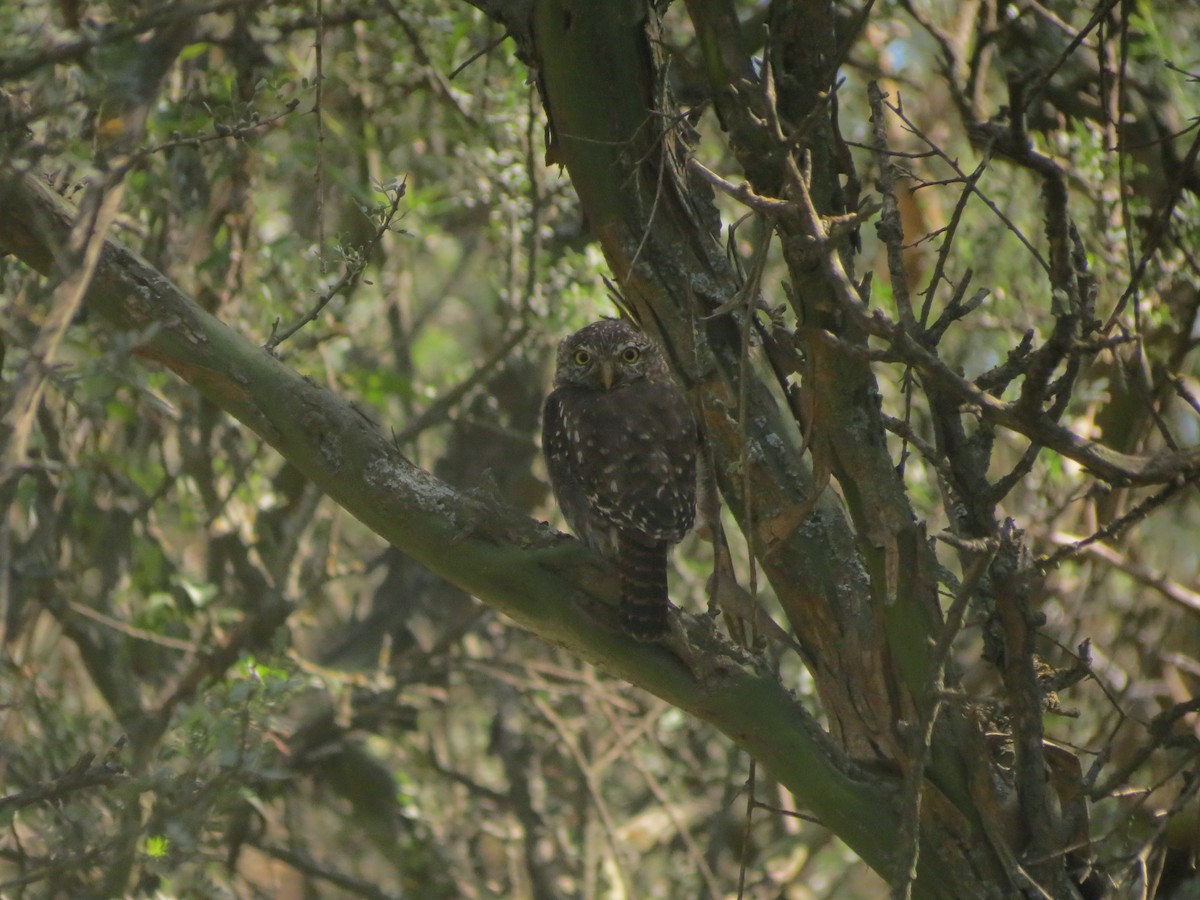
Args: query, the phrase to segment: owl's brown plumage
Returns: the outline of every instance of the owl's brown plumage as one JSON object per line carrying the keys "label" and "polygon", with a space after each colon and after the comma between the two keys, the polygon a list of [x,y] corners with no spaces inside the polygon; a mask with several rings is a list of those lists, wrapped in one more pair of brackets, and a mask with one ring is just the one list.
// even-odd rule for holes
{"label": "owl's brown plumage", "polygon": [[554,389],[547,399],[543,415],[543,447],[554,494],[570,526],[583,541],[615,561],[620,572],[623,626],[635,638],[651,641],[667,630],[667,552],[693,527],[695,512],[697,429],[689,408],[654,342],[622,320],[601,319],[563,340],[558,351]]}

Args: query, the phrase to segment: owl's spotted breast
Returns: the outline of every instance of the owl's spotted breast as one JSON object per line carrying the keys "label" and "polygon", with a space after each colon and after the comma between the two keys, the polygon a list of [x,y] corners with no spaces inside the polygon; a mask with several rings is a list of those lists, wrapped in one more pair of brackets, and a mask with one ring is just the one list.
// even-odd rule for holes
{"label": "owl's spotted breast", "polygon": [[[695,426],[685,405],[681,411],[662,401],[656,386],[646,383],[598,396],[578,388],[558,389],[549,402],[557,407],[565,456],[557,467],[587,498],[589,513],[600,515],[608,524],[634,531],[649,539],[677,542],[693,527],[695,507]],[[631,407],[642,407],[635,416]]]}

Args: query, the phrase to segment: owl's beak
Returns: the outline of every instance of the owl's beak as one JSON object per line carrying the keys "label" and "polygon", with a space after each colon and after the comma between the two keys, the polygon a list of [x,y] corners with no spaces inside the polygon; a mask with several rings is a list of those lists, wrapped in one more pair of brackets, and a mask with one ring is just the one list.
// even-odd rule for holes
{"label": "owl's beak", "polygon": [[615,367],[613,361],[609,360],[605,360],[600,363],[600,377],[605,390],[611,389],[615,376]]}

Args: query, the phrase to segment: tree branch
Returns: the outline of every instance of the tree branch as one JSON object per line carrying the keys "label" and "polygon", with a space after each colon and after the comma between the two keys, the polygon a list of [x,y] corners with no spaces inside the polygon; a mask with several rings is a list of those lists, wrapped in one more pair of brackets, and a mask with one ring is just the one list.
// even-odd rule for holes
{"label": "tree branch", "polygon": [[[714,725],[751,754],[869,862],[882,867],[890,857],[897,832],[892,790],[884,782],[846,771],[816,723],[774,678],[730,664],[703,685],[671,652],[597,626],[586,606],[613,604],[618,593],[616,579],[597,557],[542,524],[452,488],[408,462],[350,404],[306,380],[200,308],[139,256],[110,238],[101,251],[86,303],[117,329],[142,335],[135,354],[166,366],[277,449],[293,465],[362,522],[427,567],[546,639]],[[0,204],[8,213],[0,222],[0,248],[45,274],[52,270],[55,248],[65,241],[77,212],[34,177],[9,174],[0,181]]]}
{"label": "tree branch", "polygon": [[60,802],[66,795],[91,787],[108,786],[125,777],[125,769],[115,759],[125,741],[119,740],[101,763],[95,764],[95,754],[86,752],[64,773],[52,781],[35,784],[18,792],[0,798],[0,815],[6,811],[20,809],[42,801]]}

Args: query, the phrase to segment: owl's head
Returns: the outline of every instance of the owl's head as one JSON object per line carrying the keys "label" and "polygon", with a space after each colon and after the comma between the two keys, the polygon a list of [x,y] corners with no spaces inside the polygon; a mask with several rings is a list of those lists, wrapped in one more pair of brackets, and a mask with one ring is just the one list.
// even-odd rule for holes
{"label": "owl's head", "polygon": [[585,387],[596,390],[613,390],[665,371],[665,365],[655,345],[650,339],[622,319],[602,319],[588,325],[562,341],[558,349],[555,382],[555,388],[569,385]]}

